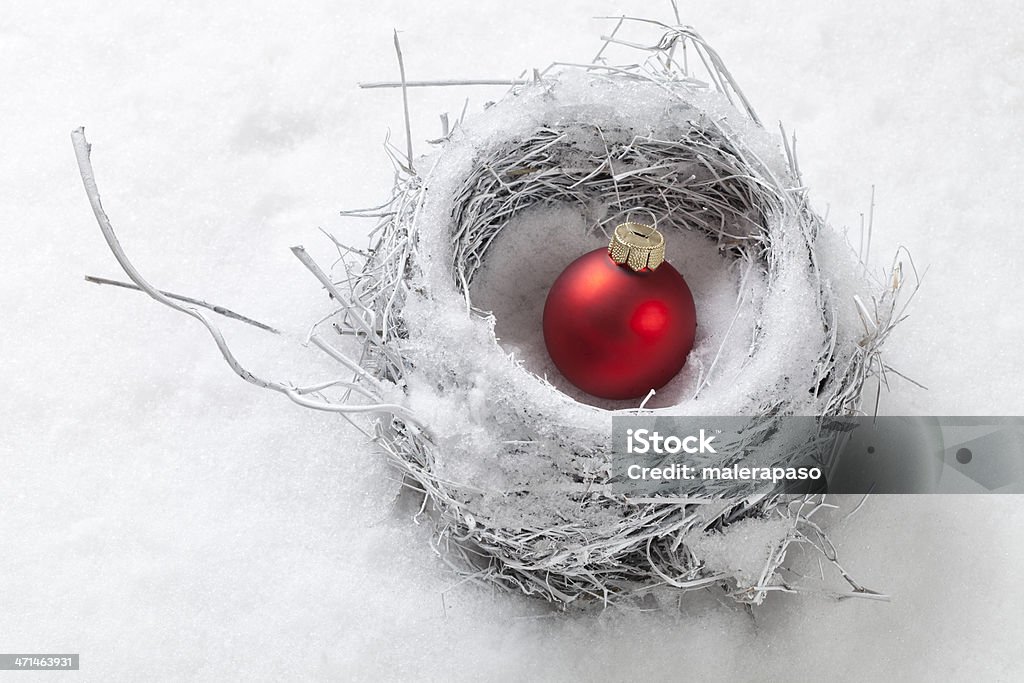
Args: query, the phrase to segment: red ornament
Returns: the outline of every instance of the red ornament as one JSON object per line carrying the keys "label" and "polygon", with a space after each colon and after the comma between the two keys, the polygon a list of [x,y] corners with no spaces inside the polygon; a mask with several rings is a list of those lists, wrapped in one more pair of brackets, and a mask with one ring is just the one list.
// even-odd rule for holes
{"label": "red ornament", "polygon": [[617,227],[609,248],[591,251],[571,263],[556,280],[549,292],[543,314],[543,330],[547,350],[557,368],[572,384],[591,395],[607,399],[626,399],[644,397],[650,390],[662,387],[679,372],[695,342],[696,314],[693,297],[685,281],[675,268],[664,262],[664,238],[653,227],[627,222]]}

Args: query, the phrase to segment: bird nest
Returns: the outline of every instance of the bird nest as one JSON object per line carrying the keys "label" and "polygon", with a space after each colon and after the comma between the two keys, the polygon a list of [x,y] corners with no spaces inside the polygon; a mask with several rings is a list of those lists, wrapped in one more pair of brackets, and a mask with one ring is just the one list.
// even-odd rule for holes
{"label": "bird nest", "polygon": [[[760,603],[769,592],[805,590],[778,571],[793,543],[817,549],[854,589],[844,595],[873,596],[839,567],[834,548],[812,517],[825,498],[758,490],[736,497],[704,483],[685,496],[634,498],[613,486],[611,420],[613,415],[748,415],[753,435],[768,440],[773,422],[786,415],[850,415],[860,412],[862,388],[871,376],[885,373],[880,349],[899,318],[900,267],[895,263],[884,283],[873,282],[850,246],[810,208],[792,144],[767,132],[714,51],[689,27],[660,25],[665,34],[640,64],[615,68],[600,58],[585,66],[562,65],[515,82],[505,98],[447,129],[430,156],[395,158],[400,168],[390,201],[377,209],[351,213],[379,218],[369,252],[343,247],[338,272],[327,274],[299,247],[292,250],[323,284],[338,306],[314,327],[308,338],[351,372],[352,378],[302,387],[257,377],[241,366],[202,307],[225,310],[158,290],[131,266],[100,203],[83,131],[72,133],[86,190],[110,249],[139,290],[205,324],[234,372],[311,409],[373,414],[373,437],[421,500],[419,518],[431,519],[440,555],[470,579],[546,598],[561,605],[614,601],[665,588],[683,592],[720,584],[737,602]],[[698,302],[699,334],[686,366],[671,383],[641,405],[595,402],[563,383],[542,351],[539,310],[545,289],[564,266],[608,237],[615,224],[631,219],[653,221],[669,241],[668,258],[686,277]],[[698,79],[686,56],[706,69]],[[345,352],[345,337],[357,346],[356,354]]]}
{"label": "bird nest", "polygon": [[[634,500],[612,487],[610,416],[617,414],[747,414],[754,430],[784,415],[850,415],[860,411],[863,384],[882,367],[879,352],[895,322],[899,272],[885,285],[870,283],[852,250],[810,207],[792,146],[767,133],[714,52],[692,29],[668,26],[666,35],[646,64],[625,69],[599,64],[553,70],[514,85],[506,97],[446,132],[431,156],[403,159],[391,201],[372,214],[380,219],[365,262],[346,261],[342,309],[326,323],[362,340],[361,368],[393,388],[390,399],[409,407],[418,420],[384,419],[377,424],[377,441],[423,499],[421,511],[433,521],[441,554],[470,577],[562,603],[611,600],[666,585],[686,591],[720,583],[740,602],[759,603],[770,590],[794,590],[776,573],[791,542],[808,543],[834,561],[834,553],[808,514],[824,501],[762,492],[735,499],[707,489],[692,497]],[[644,409],[589,399],[559,380],[538,350],[543,289],[568,262],[607,237],[617,223],[637,217],[652,219],[670,242],[677,234],[690,247],[676,262],[683,273],[716,263],[735,299],[724,316],[711,314],[684,372]],[[744,518],[788,521],[762,540],[761,570],[742,579],[694,551],[703,536]],[[697,80],[669,55],[687,47],[708,67],[709,80]],[[503,313],[533,328],[500,333]],[[477,301],[477,290],[486,291],[487,306]],[[492,259],[503,264],[488,274]]]}

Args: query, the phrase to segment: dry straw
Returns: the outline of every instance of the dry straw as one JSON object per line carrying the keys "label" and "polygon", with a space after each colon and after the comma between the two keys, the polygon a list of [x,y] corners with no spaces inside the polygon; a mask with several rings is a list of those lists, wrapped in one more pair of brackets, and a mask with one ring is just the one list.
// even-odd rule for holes
{"label": "dry straw", "polygon": [[[723,497],[711,489],[695,497],[631,499],[613,493],[608,486],[609,433],[590,434],[565,447],[560,469],[563,495],[576,505],[577,516],[559,523],[500,524],[477,506],[474,487],[445,479],[436,469],[440,441],[430,425],[402,402],[402,388],[416,370],[405,344],[411,333],[403,313],[412,290],[428,298],[434,285],[461,293],[464,316],[486,318],[470,301],[470,286],[498,232],[522,209],[555,201],[585,204],[597,196],[608,198],[608,209],[595,229],[607,231],[640,206],[659,217],[659,230],[698,230],[747,271],[760,271],[771,285],[783,258],[796,258],[818,291],[819,327],[825,339],[813,367],[814,385],[800,390],[823,416],[860,413],[862,389],[871,375],[885,376],[880,348],[903,314],[896,301],[903,280],[898,265],[870,303],[855,298],[862,325],[856,345],[842,345],[835,297],[827,290],[817,261],[816,240],[825,223],[808,205],[792,141],[785,141],[786,170],[780,175],[736,131],[711,115],[675,137],[661,139],[626,127],[603,130],[602,151],[582,150],[573,144],[585,122],[542,125],[525,134],[477,149],[471,171],[455,183],[456,191],[436,200],[449,209],[450,221],[444,226],[422,224],[421,213],[431,191],[415,167],[411,144],[404,155],[391,151],[399,170],[391,199],[379,208],[347,213],[378,218],[371,250],[364,252],[338,244],[344,274],[329,276],[299,247],[292,250],[329,292],[338,307],[312,328],[308,339],[340,363],[350,377],[302,387],[255,377],[237,362],[213,321],[186,300],[155,289],[129,263],[102,208],[82,130],[73,132],[80,167],[98,222],[114,254],[136,287],[163,303],[199,319],[209,329],[232,370],[248,381],[280,392],[306,407],[340,413],[373,413],[372,437],[423,499],[419,516],[432,521],[439,554],[467,579],[542,597],[560,605],[614,602],[666,586],[685,591],[721,585],[738,602],[757,605],[770,592],[820,591],[839,597],[885,598],[857,584],[839,564],[834,547],[812,516],[830,505],[822,496],[787,497],[777,493],[756,493],[739,499]],[[602,56],[627,18],[621,18],[591,64],[556,64],[525,79],[480,82],[510,84],[510,98],[557,85],[569,72],[580,72],[597,84],[650,83],[670,101],[693,103],[696,93],[717,92],[750,124],[760,127],[759,119],[716,53],[692,28],[640,19],[663,33],[655,46],[629,45],[642,51],[641,63],[610,66]],[[691,535],[723,528],[742,518],[789,519],[788,532],[769,549],[757,581],[744,582],[708,568],[685,542]],[[780,570],[793,543],[816,549],[853,588],[845,593],[810,587]],[[442,275],[426,276],[422,267],[423,232],[444,229],[452,251]],[[763,403],[752,420],[752,433],[762,433],[779,416],[793,413],[793,398],[782,395]],[[363,87],[473,85],[476,81],[404,82],[404,62],[395,37],[403,81],[367,84]],[[352,358],[330,341],[339,333],[357,339],[362,352]],[[458,139],[461,120],[449,131],[446,117],[440,155]],[[804,245],[797,252],[776,248],[785,230]],[[518,437],[506,422],[501,436],[514,444]],[[439,299],[437,305],[452,307],[452,299]],[[571,153],[573,169],[561,163]],[[408,99],[403,97],[408,131]]]}

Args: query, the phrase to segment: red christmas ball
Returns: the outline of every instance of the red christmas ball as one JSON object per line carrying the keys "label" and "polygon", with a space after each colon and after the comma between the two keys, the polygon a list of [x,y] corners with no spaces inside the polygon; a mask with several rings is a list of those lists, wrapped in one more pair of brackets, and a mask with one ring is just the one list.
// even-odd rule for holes
{"label": "red christmas ball", "polygon": [[[681,370],[694,343],[696,328],[696,312],[693,297],[683,277],[670,264],[662,262],[664,250],[661,234],[650,228],[641,236],[649,242],[656,236],[660,248],[636,249],[628,244],[616,246],[615,237],[610,248],[594,250],[573,261],[555,281],[548,294],[543,314],[543,332],[548,353],[561,374],[578,388],[594,396],[607,399],[626,399],[644,397],[650,390],[662,387]],[[632,234],[634,242],[642,235]]]}

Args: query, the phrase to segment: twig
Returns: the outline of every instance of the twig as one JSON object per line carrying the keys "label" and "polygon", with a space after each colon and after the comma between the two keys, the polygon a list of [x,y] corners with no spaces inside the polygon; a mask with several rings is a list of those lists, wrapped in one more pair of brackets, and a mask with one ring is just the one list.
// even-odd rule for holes
{"label": "twig", "polygon": [[[339,291],[334,283],[330,278],[309,255],[301,245],[290,248],[293,253],[313,274],[324,286],[333,299],[343,305],[347,300]],[[376,335],[376,332],[359,316],[353,314],[352,318],[358,322],[362,332],[368,335]]]}
{"label": "twig", "polygon": [[873,183],[871,189],[871,196],[867,226],[867,237],[864,250],[863,261],[864,268],[866,273],[869,263],[871,242],[873,229],[873,217],[875,206],[875,185]]}
{"label": "twig", "polygon": [[[275,334],[280,334],[280,331],[270,326],[232,311],[224,307],[164,290],[157,290],[166,297],[205,308],[226,317],[248,324]],[[94,276],[87,275],[83,278],[88,282],[103,285],[109,285],[141,292],[145,291],[140,287],[130,283]]]}
{"label": "twig", "polygon": [[399,67],[401,82],[405,127],[407,139],[407,164],[410,175],[414,173],[413,158],[413,151],[411,131],[411,124],[407,90],[408,86],[406,79],[404,61],[397,30],[394,30],[393,38]]}
{"label": "twig", "polygon": [[359,413],[380,412],[389,413],[412,425],[423,427],[422,423],[413,413],[403,406],[392,404],[342,405],[306,399],[295,387],[259,377],[242,366],[228,346],[219,328],[197,308],[179,303],[151,285],[139,272],[128,258],[120,244],[113,227],[102,205],[91,162],[91,146],[85,138],[84,128],[80,127],[72,131],[71,135],[83,184],[99,227],[113,255],[131,281],[151,297],[169,307],[199,320],[211,335],[225,360],[234,372],[244,380],[257,386],[283,393],[296,403],[317,410],[340,413]]}
{"label": "twig", "polygon": [[443,79],[439,80],[390,81],[358,82],[358,88],[365,89],[403,88],[426,87],[478,86],[504,86],[527,85],[534,79]]}
{"label": "twig", "polygon": [[617,34],[619,30],[625,21],[625,17],[620,17],[612,31],[610,33],[607,39],[603,40],[602,46],[591,61],[593,64],[597,64],[601,59],[603,54]]}
{"label": "twig", "polygon": [[864,505],[867,501],[873,490],[875,486],[874,482],[867,494],[866,492],[854,509],[844,516],[843,520],[845,521],[853,517]]}
{"label": "twig", "polygon": [[675,21],[677,25],[682,23],[680,17],[677,1],[675,0],[670,0],[672,8]]}

